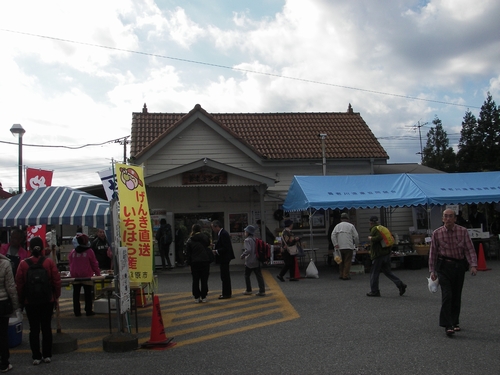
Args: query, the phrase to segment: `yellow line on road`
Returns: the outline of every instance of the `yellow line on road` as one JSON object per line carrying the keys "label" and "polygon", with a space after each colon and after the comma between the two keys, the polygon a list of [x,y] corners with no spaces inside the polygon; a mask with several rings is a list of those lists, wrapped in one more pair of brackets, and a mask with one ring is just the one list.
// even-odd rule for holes
{"label": "yellow line on road", "polygon": [[[226,300],[213,300],[209,299],[209,303],[195,304],[190,293],[163,293],[158,295],[167,307],[161,309],[165,332],[167,337],[173,337],[177,344],[174,348],[201,342],[264,327],[299,318],[300,316],[283,293],[278,283],[268,270],[263,269],[262,273],[267,287],[265,297],[243,296]],[[93,352],[102,351],[102,339],[109,334],[109,329],[86,328],[88,329],[65,329],[64,333],[84,336],[78,338],[78,352]],[[60,301],[61,312],[60,319],[78,319],[73,316],[71,298]],[[139,344],[149,340],[150,327],[141,326],[137,335]],[[152,305],[139,309],[138,317],[142,317],[143,325],[146,316],[152,316]],[[30,353],[30,349],[10,349],[16,353]],[[133,314],[131,317],[132,334],[136,334]],[[108,319],[108,314],[100,316],[95,316],[89,319]],[[234,326],[242,322],[242,326],[225,330],[223,326]],[[216,328],[220,331],[213,332]],[[146,319],[149,325],[150,320]],[[256,321],[253,325],[252,320]],[[203,334],[206,330],[207,334]]]}
{"label": "yellow line on road", "polygon": [[[263,311],[249,315],[236,317],[222,321],[218,321],[199,327],[193,327],[183,330],[170,332],[170,336],[173,337],[185,334],[226,325],[252,319],[258,318],[262,316],[280,313],[282,318],[272,319],[224,331],[222,331],[190,339],[183,340],[179,340],[174,348],[197,343],[258,328],[269,326],[278,323],[289,321],[301,317],[289,302],[286,297],[282,292],[278,284],[267,270],[263,270],[263,275],[266,283],[270,290],[273,291],[272,296],[273,300],[279,302],[270,304],[280,306],[269,310],[264,309]],[[212,315],[217,317],[229,315],[225,311],[221,313]],[[168,320],[175,325],[175,315]],[[225,303],[231,300],[224,300]],[[257,306],[260,310],[263,307]],[[228,309],[232,305],[227,305]],[[271,296],[266,296],[265,299]]]}

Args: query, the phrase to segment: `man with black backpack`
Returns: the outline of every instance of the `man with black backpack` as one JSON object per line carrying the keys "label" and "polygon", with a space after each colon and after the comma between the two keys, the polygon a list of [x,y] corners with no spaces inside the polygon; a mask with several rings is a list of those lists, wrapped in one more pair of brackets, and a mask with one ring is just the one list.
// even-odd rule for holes
{"label": "man with black backpack", "polygon": [[166,222],[166,219],[162,218],[160,221],[160,227],[157,231],[155,237],[157,241],[161,258],[162,265],[162,269],[166,270],[165,257],[169,269],[173,268],[170,260],[169,253],[170,246],[173,240],[172,230],[171,225]]}
{"label": "man with black backpack", "polygon": [[[16,283],[20,305],[25,307],[30,327],[29,340],[32,353],[33,365],[37,365],[42,362],[50,363],[52,355],[52,332],[51,321],[55,304],[61,293],[61,281],[59,272],[55,263],[50,258],[46,258],[42,253],[44,247],[43,240],[39,237],[35,237],[30,240],[29,246],[32,256],[20,262],[16,275]],[[40,352],[40,330],[42,333],[42,349]]]}

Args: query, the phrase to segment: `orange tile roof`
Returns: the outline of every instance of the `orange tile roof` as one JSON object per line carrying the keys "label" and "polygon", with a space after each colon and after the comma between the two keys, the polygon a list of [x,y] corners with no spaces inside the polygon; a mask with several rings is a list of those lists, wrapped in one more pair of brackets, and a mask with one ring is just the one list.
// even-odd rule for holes
{"label": "orange tile roof", "polygon": [[253,149],[257,154],[266,159],[278,160],[295,159],[315,159],[322,158],[322,145],[318,134],[326,132],[325,147],[325,154],[327,159],[373,158],[388,159],[388,155],[358,112],[353,112],[350,104],[347,112],[321,113],[207,113],[200,105],[196,105],[189,113],[148,113],[145,103],[142,113],[133,113],[131,144],[131,157],[138,157],[172,130],[199,110],[224,129]]}

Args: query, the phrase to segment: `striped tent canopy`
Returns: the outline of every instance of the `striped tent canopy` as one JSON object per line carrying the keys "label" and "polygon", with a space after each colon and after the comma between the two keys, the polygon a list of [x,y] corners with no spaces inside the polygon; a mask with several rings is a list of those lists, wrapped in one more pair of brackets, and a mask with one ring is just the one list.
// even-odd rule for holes
{"label": "striped tent canopy", "polygon": [[104,228],[110,224],[110,207],[107,201],[84,192],[66,187],[60,187],[52,186],[50,187],[43,187],[20,194],[4,200],[0,201],[0,226],[6,227],[11,226],[28,225],[51,224],[83,225],[96,228]]}

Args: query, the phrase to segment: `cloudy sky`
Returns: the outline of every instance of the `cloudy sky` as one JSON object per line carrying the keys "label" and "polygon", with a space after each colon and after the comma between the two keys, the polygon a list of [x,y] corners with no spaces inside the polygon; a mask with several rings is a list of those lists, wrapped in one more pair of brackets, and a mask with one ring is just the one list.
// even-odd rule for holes
{"label": "cloudy sky", "polygon": [[[111,160],[123,160],[124,146],[106,142],[130,135],[132,112],[140,112],[145,102],[150,112],[188,112],[198,103],[209,112],[346,112],[349,103],[359,112],[390,155],[389,163],[420,162],[420,142],[416,124],[430,124],[437,114],[454,145],[458,142],[462,119],[468,108],[476,117],[489,91],[500,104],[500,2],[496,0],[357,0],[262,0],[244,1],[116,0],[75,2],[48,0],[0,2],[0,42],[2,47],[0,77],[0,180],[5,190],[18,187],[18,141],[9,131],[12,124],[20,123],[26,131],[23,140],[23,164],[28,167],[54,170],[53,184],[76,187],[101,183],[96,172],[110,166]],[[421,129],[424,146],[429,125]],[[56,146],[60,147],[36,147],[31,145]]]}

